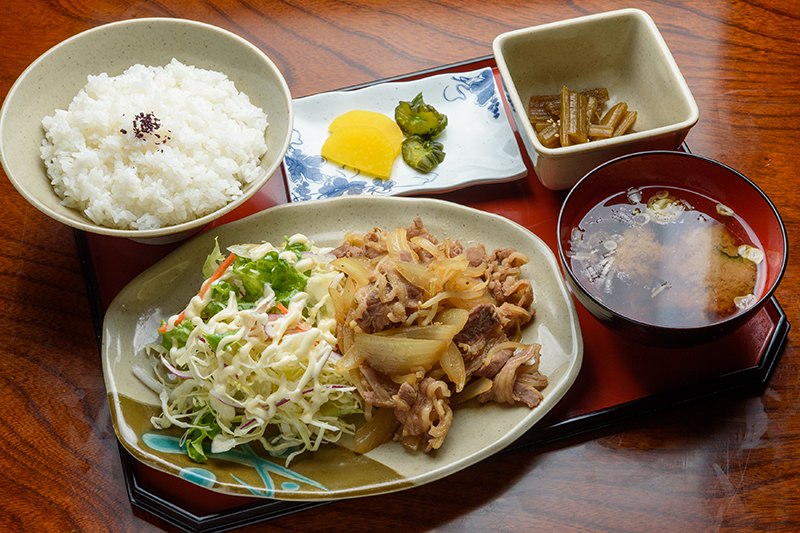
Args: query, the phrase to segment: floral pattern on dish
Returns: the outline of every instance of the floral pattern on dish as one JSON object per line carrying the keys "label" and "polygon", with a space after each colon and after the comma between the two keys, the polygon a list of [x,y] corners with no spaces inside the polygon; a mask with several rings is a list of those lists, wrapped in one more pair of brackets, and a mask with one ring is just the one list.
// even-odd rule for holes
{"label": "floral pattern on dish", "polygon": [[[527,172],[512,129],[504,111],[492,69],[488,67],[476,71],[438,75],[407,82],[388,82],[356,90],[330,92],[294,100],[295,124],[292,140],[284,160],[290,197],[292,202],[354,195],[406,195],[425,192],[446,192],[476,184],[511,181],[525,176]],[[399,156],[395,161],[391,179],[381,180],[329,162],[320,155],[321,147],[329,133],[327,127],[334,118],[352,109],[375,111],[392,117],[397,103],[413,99],[421,91],[426,101],[448,116],[448,127],[438,140],[444,144],[446,160],[434,171],[424,175],[408,167]]]}
{"label": "floral pattern on dish", "polygon": [[[280,485],[281,489],[287,492],[298,491],[301,487],[300,482],[323,491],[328,490],[325,486],[295,472],[259,457],[249,445],[242,445],[237,449],[215,454],[209,451],[208,456],[213,459],[238,463],[253,468],[263,483],[263,487],[255,487],[231,473],[232,478],[254,496],[273,498],[276,490],[276,485],[271,474],[275,474],[291,480]],[[181,439],[173,436],[164,435],[160,433],[148,431],[140,435],[142,442],[154,450],[169,454],[186,454],[186,448]],[[180,470],[179,477],[191,482],[207,488],[213,488],[217,482],[217,474],[211,470],[199,467],[188,467]]]}

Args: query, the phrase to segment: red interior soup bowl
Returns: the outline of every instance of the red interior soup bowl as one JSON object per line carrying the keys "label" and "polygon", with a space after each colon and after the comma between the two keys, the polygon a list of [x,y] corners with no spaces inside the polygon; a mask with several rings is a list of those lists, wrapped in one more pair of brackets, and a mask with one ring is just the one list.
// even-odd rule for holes
{"label": "red interior soup bowl", "polygon": [[668,347],[684,347],[702,344],[724,336],[750,320],[772,296],[785,271],[788,253],[785,227],[773,203],[752,181],[733,169],[709,158],[682,152],[656,151],[637,153],[615,159],[592,170],[570,191],[561,209],[558,225],[558,255],[568,283],[579,302],[604,325],[639,343]]}

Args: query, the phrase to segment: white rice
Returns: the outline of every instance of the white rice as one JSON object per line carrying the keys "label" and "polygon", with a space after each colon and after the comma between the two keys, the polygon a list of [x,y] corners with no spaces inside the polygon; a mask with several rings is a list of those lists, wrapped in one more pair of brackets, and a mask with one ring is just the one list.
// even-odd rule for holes
{"label": "white rice", "polygon": [[[184,65],[174,59],[169,65],[162,67],[133,66],[119,76],[89,76],[88,82],[68,107],[42,120],[46,136],[40,150],[54,188],[66,206],[80,210],[92,221],[103,226],[122,229],[154,229],[190,221],[215,211],[241,195],[243,186],[256,179],[263,170],[257,166],[266,149],[267,114],[251,103],[247,95],[239,92],[225,74]],[[160,123],[158,130],[137,135],[133,119],[141,114]]]}

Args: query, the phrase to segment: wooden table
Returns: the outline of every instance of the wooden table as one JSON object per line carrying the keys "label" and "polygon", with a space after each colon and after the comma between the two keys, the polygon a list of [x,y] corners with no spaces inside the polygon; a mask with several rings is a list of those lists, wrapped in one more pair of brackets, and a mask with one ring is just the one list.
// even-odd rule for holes
{"label": "wooden table", "polygon": [[[501,454],[433,484],[395,494],[334,503],[242,529],[246,531],[509,531],[795,531],[800,529],[800,357],[797,338],[791,333],[766,387],[694,402],[548,445]],[[6,179],[0,180],[0,333],[0,531],[179,531],[175,527],[130,505],[110,414],[74,230],[49,219],[25,202]],[[33,60],[63,39],[98,25],[128,18],[154,16],[182,17],[214,24],[242,35],[271,56],[286,77],[294,98],[489,55],[493,37],[508,30],[630,6],[615,0],[581,2],[465,0],[382,2],[297,1],[121,2],[28,0],[0,6],[0,95],[5,96],[15,80]],[[800,145],[794,137],[800,123],[800,6],[779,0],[753,2],[704,0],[664,2],[646,0],[635,5],[653,16],[699,104],[701,119],[686,139],[692,150],[731,165],[755,181],[775,203],[790,235],[790,259],[798,252]],[[798,271],[791,263],[776,295],[791,324],[798,322]]]}

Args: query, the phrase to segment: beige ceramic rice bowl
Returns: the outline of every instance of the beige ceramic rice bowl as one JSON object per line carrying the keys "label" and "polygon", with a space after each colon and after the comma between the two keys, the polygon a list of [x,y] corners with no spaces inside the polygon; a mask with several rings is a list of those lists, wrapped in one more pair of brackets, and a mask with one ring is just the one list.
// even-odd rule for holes
{"label": "beige ceramic rice bowl", "polygon": [[[23,197],[41,211],[63,223],[88,232],[160,242],[188,236],[244,202],[268,180],[280,164],[290,141],[293,124],[293,109],[289,89],[279,70],[265,54],[245,40],[223,29],[193,21],[163,18],[150,18],[122,21],[94,28],[64,41],[41,56],[18,78],[0,109],[0,158],[7,176]],[[201,155],[213,162],[203,167],[189,165],[185,174],[193,180],[204,172],[196,168],[211,169],[212,178],[206,186],[207,191],[231,190],[223,199],[218,198],[212,208],[194,209],[200,201],[193,199],[184,201],[189,207],[187,216],[153,224],[121,228],[106,223],[98,224],[74,207],[68,207],[55,190],[43,158],[41,145],[45,135],[44,118],[57,117],[56,110],[67,110],[92,77],[95,88],[101,87],[99,99],[120,98],[108,85],[136,65],[158,71],[176,70],[171,79],[187,80],[182,87],[205,83],[196,94],[207,94],[210,86],[225,99],[221,104],[212,100],[218,95],[210,95],[206,114],[187,105],[177,110],[181,95],[164,98],[160,110],[144,109],[138,123],[134,120],[135,106],[127,113],[128,125],[113,125],[112,133],[125,132],[130,143],[146,137],[163,144],[163,151],[156,150],[147,157],[165,157],[166,162],[148,174],[153,181],[168,180],[171,168],[181,160],[177,157],[168,158],[169,151],[185,145],[191,150],[201,147]],[[252,122],[250,132],[234,124],[233,129],[212,118],[218,107],[226,108],[225,117],[234,117],[243,102],[252,110],[261,110],[266,116]],[[201,122],[193,133],[194,142],[179,138],[184,131],[171,131],[169,127],[149,128],[148,120],[155,118],[167,123],[175,115],[190,116],[172,129],[184,130],[191,121]],[[184,182],[145,198],[155,205],[173,202],[186,187]],[[226,158],[228,167],[240,165],[232,170],[221,167],[205,141],[215,136],[214,145],[229,146],[234,156]],[[114,194],[148,195],[144,181],[133,177],[123,187],[117,183]],[[240,147],[248,135],[251,141],[265,128],[266,147],[257,148],[245,158]],[[227,171],[244,175],[245,161],[249,161],[246,179],[219,186],[224,181],[215,179]],[[60,136],[56,132],[67,124],[50,118],[48,138]],[[106,154],[113,154],[125,140],[125,135],[117,135]],[[106,162],[81,162],[90,172]],[[155,94],[166,89],[163,82],[153,83]],[[95,117],[88,117],[83,122],[100,121]],[[77,196],[90,194],[79,188]],[[147,76],[140,70],[136,76]]]}

